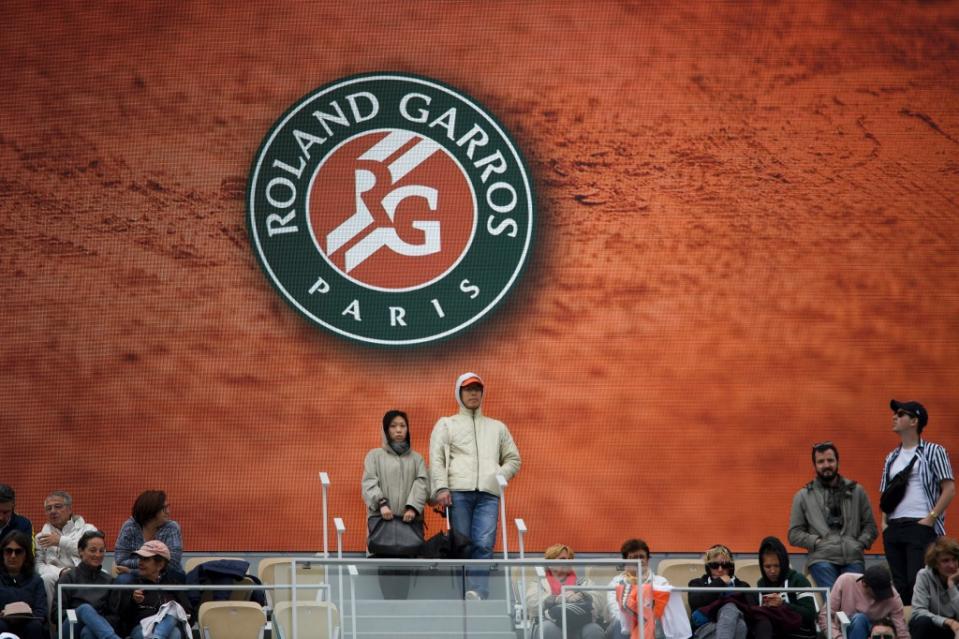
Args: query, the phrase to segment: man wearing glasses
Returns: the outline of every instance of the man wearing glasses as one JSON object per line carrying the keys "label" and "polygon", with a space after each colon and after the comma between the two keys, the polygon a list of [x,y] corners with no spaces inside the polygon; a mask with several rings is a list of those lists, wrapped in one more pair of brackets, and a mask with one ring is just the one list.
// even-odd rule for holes
{"label": "man wearing glasses", "polygon": [[48,495],[44,502],[44,509],[48,520],[36,537],[36,570],[43,580],[49,604],[51,605],[55,586],[62,572],[75,567],[80,563],[78,544],[81,536],[88,531],[95,531],[96,527],[85,522],[84,518],[72,512],[72,497],[66,491],[58,490]]}
{"label": "man wearing glasses", "polygon": [[886,617],[874,623],[870,635],[870,639],[896,639],[895,630],[892,620]]}
{"label": "man wearing glasses", "polygon": [[831,441],[813,444],[811,456],[817,477],[795,493],[792,504],[788,537],[790,544],[808,549],[807,566],[817,586],[831,588],[839,575],[849,572],[863,573],[865,566],[864,549],[869,548],[878,535],[876,523],[867,494],[860,484],[839,474],[839,451]]}
{"label": "man wearing glasses", "polygon": [[928,422],[928,414],[923,405],[916,401],[900,402],[894,399],[889,403],[893,412],[892,429],[900,438],[900,443],[886,458],[879,491],[884,493],[900,472],[905,480],[905,491],[897,503],[884,505],[887,510],[883,514],[883,542],[895,585],[906,605],[910,605],[917,573],[923,567],[925,550],[936,538],[945,534],[944,522],[945,512],[955,494],[955,484],[948,454],[942,446],[922,439],[921,434]]}

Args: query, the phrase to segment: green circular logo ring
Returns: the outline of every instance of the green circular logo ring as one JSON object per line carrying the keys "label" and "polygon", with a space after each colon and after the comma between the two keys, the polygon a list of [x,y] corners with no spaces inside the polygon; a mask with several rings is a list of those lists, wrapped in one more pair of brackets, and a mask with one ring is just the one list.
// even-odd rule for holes
{"label": "green circular logo ring", "polygon": [[252,245],[266,276],[287,303],[312,322],[342,337],[370,345],[409,346],[445,339],[466,330],[488,315],[515,285],[529,257],[534,231],[534,197],[526,164],[515,143],[496,119],[468,95],[428,78],[396,73],[378,73],[347,77],[317,89],[296,102],[272,127],[254,158],[247,191],[247,219]]}

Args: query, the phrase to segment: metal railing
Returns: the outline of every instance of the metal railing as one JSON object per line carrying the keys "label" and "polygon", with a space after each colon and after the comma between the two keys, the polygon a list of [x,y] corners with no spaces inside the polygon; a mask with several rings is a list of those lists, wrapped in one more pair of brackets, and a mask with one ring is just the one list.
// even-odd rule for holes
{"label": "metal railing", "polygon": [[[616,567],[620,572],[629,567],[645,577],[638,585],[656,586],[652,581],[653,574],[645,569],[644,562],[638,560],[600,559],[549,560],[541,559],[493,559],[487,560],[342,558],[305,556],[284,558],[283,565],[289,564],[290,575],[288,583],[210,585],[204,584],[182,584],[58,584],[56,595],[60,615],[56,622],[60,639],[64,639],[64,591],[92,588],[100,590],[154,590],[179,592],[236,591],[291,591],[292,634],[284,630],[284,639],[298,639],[298,593],[304,590],[317,592],[316,600],[332,603],[335,589],[339,594],[338,628],[333,625],[333,607],[327,607],[327,622],[330,637],[337,631],[343,637],[345,595],[343,584],[344,570],[349,583],[350,637],[357,638],[357,611],[356,580],[379,567],[438,570],[480,567],[504,571],[507,581],[505,597],[508,604],[515,598],[524,638],[530,639],[532,632],[526,594],[528,569],[533,569],[537,581],[545,578],[545,571],[552,567]],[[820,593],[828,610],[830,605],[830,589],[822,587],[779,587],[725,588],[664,585],[670,592],[751,593],[773,592]],[[608,584],[595,585],[563,585],[559,593],[563,628],[567,620],[567,592],[609,592],[616,589]],[[646,610],[652,606],[652,598],[647,599],[644,588],[640,587],[637,593],[637,621],[640,637],[645,637]],[[303,583],[296,568],[300,563],[323,567],[323,582]],[[540,639],[543,635],[544,620],[543,597],[539,597],[537,614]],[[514,593],[511,575],[520,569],[519,578],[523,591]],[[826,614],[826,638],[831,639],[833,624],[832,614]],[[340,587],[334,588],[329,577],[329,568],[336,568]]]}

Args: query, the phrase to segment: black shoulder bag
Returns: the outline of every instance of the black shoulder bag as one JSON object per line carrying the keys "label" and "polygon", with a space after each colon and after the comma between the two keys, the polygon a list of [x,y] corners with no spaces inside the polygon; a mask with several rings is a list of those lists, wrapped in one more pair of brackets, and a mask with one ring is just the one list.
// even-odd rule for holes
{"label": "black shoulder bag", "polygon": [[919,451],[917,450],[913,458],[907,466],[888,481],[885,489],[880,498],[880,507],[883,512],[890,515],[904,498],[911,472],[914,465],[919,456]]}

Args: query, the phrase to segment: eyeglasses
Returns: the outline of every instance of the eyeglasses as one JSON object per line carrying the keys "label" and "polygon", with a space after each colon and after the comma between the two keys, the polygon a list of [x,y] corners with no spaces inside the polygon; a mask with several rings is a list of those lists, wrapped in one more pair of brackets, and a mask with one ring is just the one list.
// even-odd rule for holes
{"label": "eyeglasses", "polygon": [[891,633],[874,633],[870,635],[870,639],[895,639],[895,635]]}
{"label": "eyeglasses", "polygon": [[812,449],[821,452],[825,449],[830,449],[834,447],[833,442],[827,440],[822,442],[815,443],[812,445]]}
{"label": "eyeglasses", "polygon": [[913,418],[918,417],[914,414],[909,412],[902,409],[900,409],[896,411],[895,416],[899,418],[906,416]]}
{"label": "eyeglasses", "polygon": [[23,548],[16,548],[8,547],[3,549],[4,554],[7,555],[18,556],[26,553]]}
{"label": "eyeglasses", "polygon": [[734,568],[734,563],[730,562],[707,562],[706,567],[712,570],[717,570],[724,569],[728,570]]}

